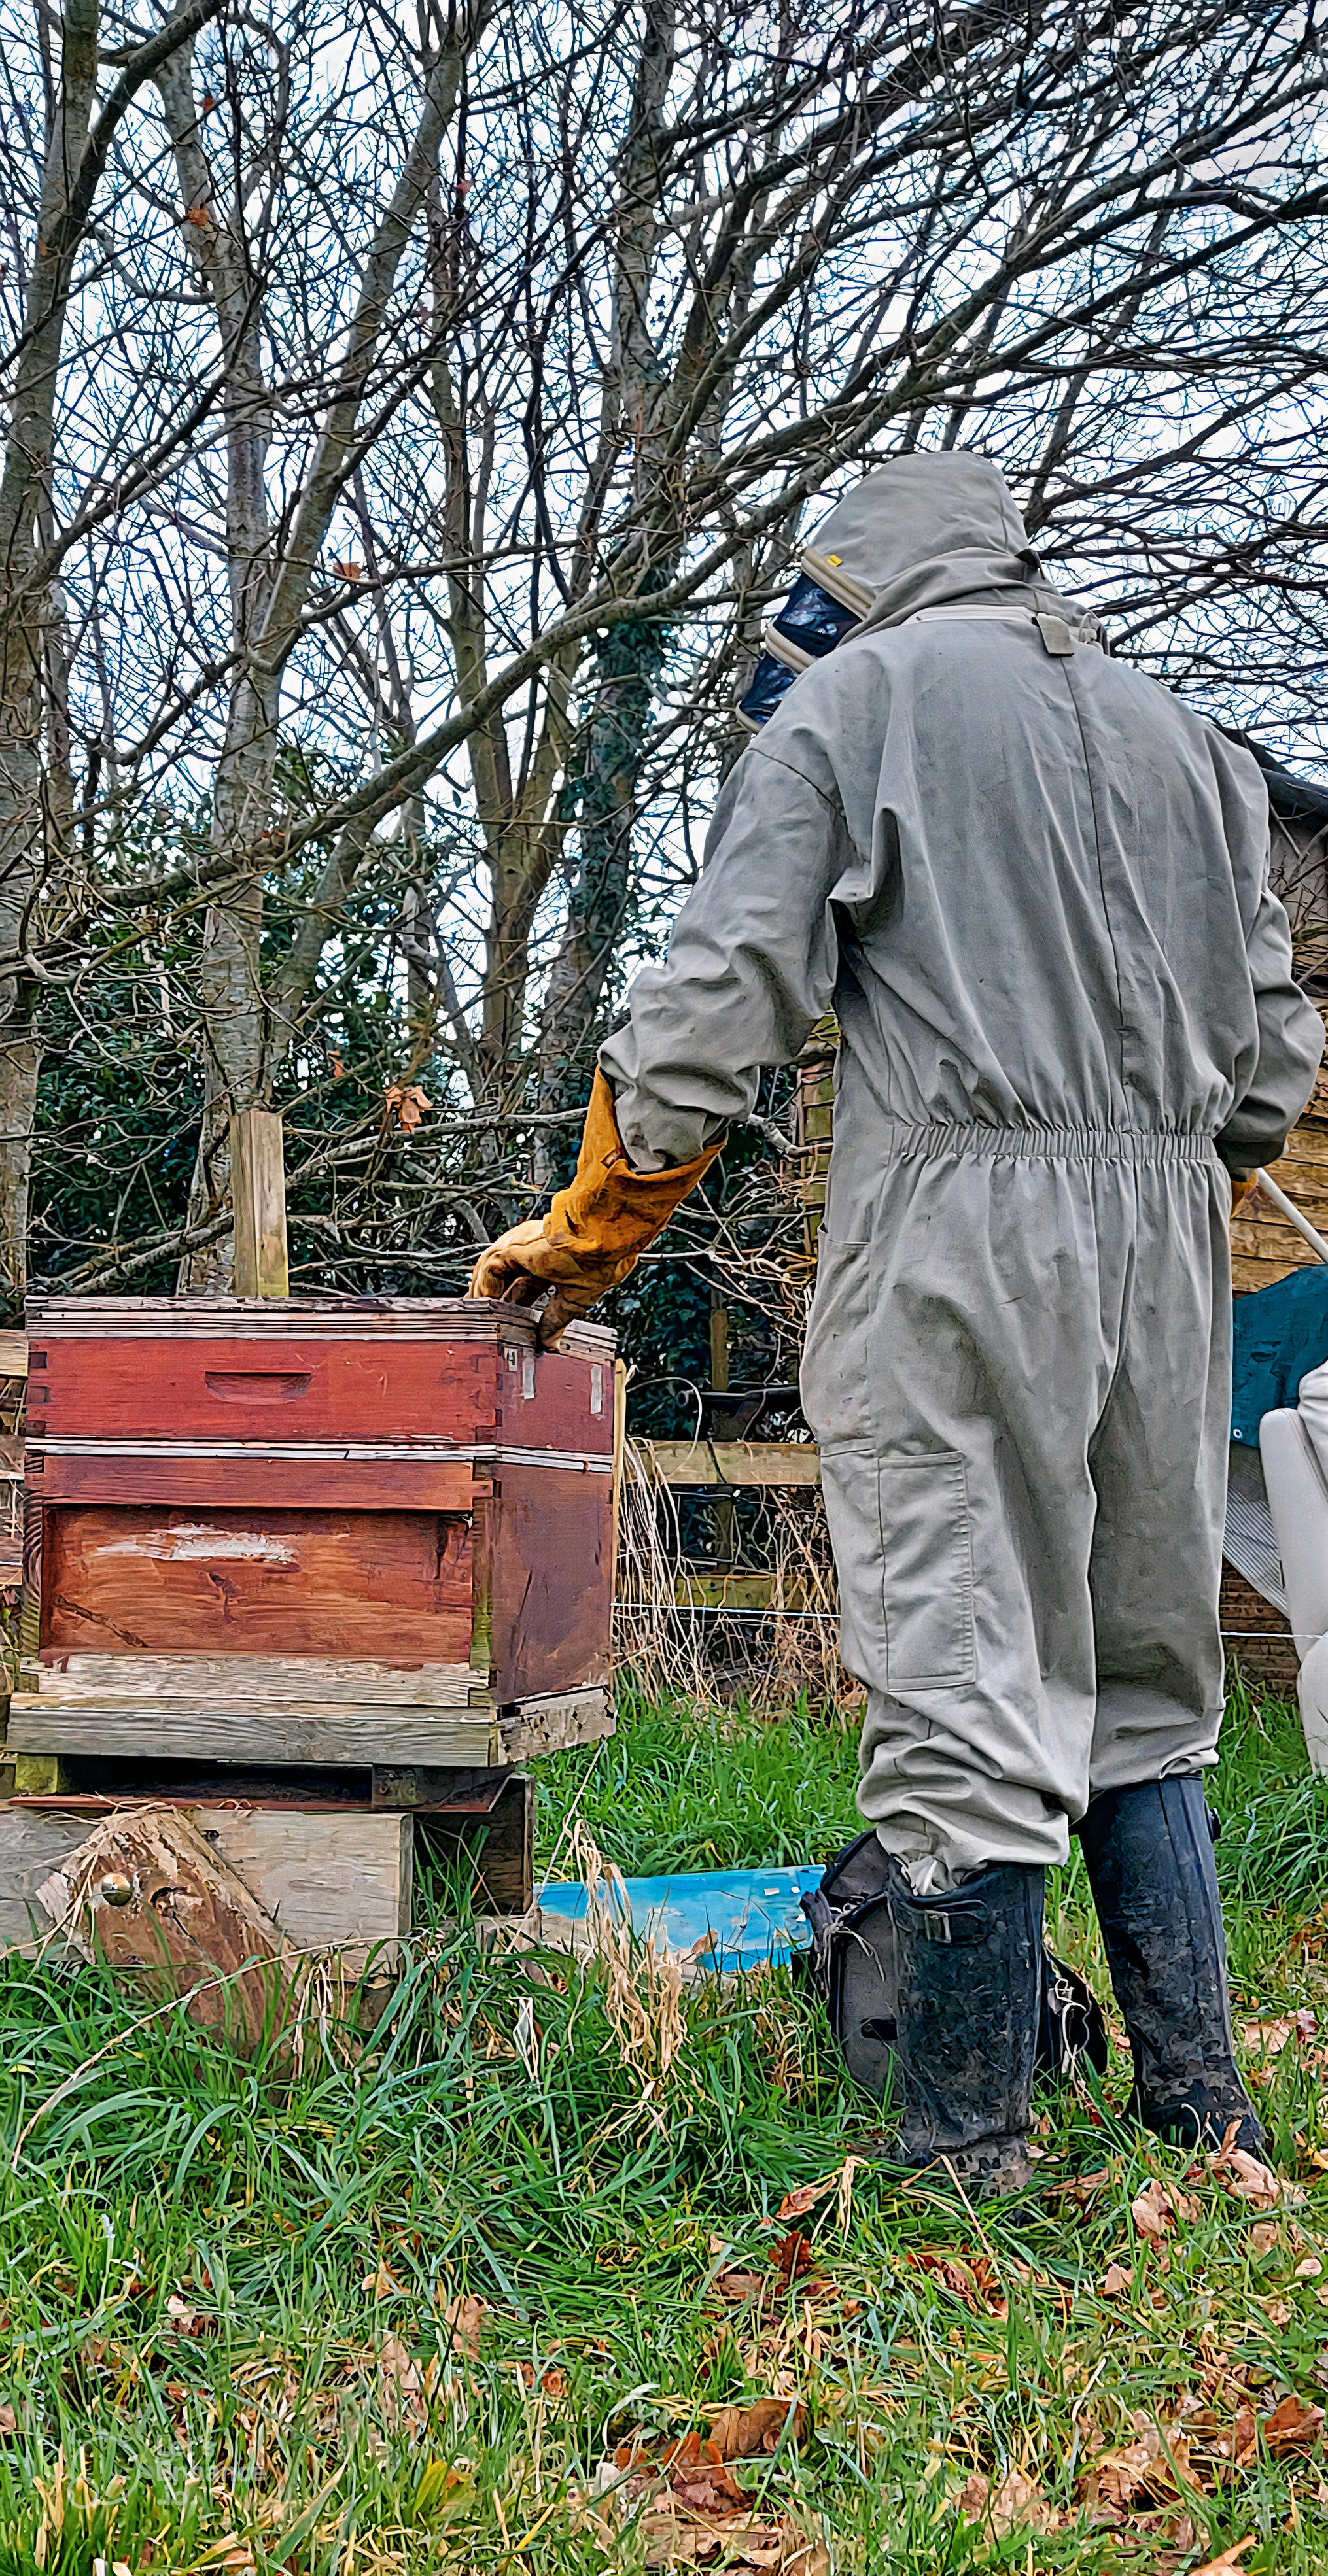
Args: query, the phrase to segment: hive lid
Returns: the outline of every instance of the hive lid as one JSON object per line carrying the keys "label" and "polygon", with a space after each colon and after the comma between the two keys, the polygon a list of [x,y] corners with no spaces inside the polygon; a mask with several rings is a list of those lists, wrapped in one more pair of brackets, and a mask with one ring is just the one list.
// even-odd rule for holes
{"label": "hive lid", "polygon": [[[255,1299],[224,1296],[100,1297],[30,1296],[27,1305],[28,1335],[45,1340],[57,1338],[391,1339],[499,1343],[523,1349],[534,1347],[538,1321],[530,1309],[490,1299],[381,1297],[307,1293],[284,1299]],[[613,1359],[617,1335],[607,1326],[578,1320],[567,1327],[560,1348],[573,1356],[603,1362]]]}

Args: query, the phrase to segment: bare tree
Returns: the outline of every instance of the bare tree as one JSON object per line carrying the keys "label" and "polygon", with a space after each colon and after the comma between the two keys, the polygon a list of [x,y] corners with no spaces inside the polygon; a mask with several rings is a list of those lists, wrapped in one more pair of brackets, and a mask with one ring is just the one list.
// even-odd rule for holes
{"label": "bare tree", "polygon": [[[53,370],[49,532],[41,542],[44,723],[32,793],[53,817],[0,968],[21,973],[65,1050],[49,1113],[85,1179],[43,1197],[40,1262],[82,1283],[225,1275],[225,1110],[259,1095],[287,1103],[302,1276],[458,1284],[475,1239],[546,1179],[572,1136],[594,1044],[687,884],[766,606],[786,586],[814,504],[901,447],[981,445],[1005,467],[1052,572],[1107,613],[1120,648],[1282,757],[1314,760],[1324,634],[1322,58],[1295,9],[1150,1],[1117,22],[1059,0],[1017,14],[1002,0],[940,16],[920,0],[754,9],[729,0],[576,0],[424,22],[414,43],[365,0],[353,21],[302,0],[278,27],[227,14],[162,56],[118,150],[115,196]],[[687,1211],[673,1240],[678,1257],[743,1260],[796,1232],[796,1198],[775,1176],[786,1101],[775,1085],[723,1202]],[[117,476],[94,422],[115,387]],[[13,110],[32,121],[40,47]]]}

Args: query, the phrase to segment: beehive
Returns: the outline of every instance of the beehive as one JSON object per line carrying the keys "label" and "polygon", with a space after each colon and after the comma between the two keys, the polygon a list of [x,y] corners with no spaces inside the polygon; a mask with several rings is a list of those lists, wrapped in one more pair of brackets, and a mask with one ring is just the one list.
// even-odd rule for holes
{"label": "beehive", "polygon": [[363,1767],[415,1765],[484,1771],[608,1731],[614,1335],[591,1324],[571,1328],[560,1352],[538,1352],[533,1321],[521,1310],[486,1301],[180,1298],[35,1300],[31,1306],[22,1688],[10,1704],[9,1753]]}

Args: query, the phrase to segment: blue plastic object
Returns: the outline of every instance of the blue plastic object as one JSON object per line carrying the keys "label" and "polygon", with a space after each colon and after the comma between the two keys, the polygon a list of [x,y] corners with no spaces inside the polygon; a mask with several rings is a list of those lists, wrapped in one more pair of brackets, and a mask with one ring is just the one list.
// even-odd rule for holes
{"label": "blue plastic object", "polygon": [[[684,1953],[709,1939],[712,1947],[697,1954],[703,1966],[718,1972],[749,1969],[769,1963],[787,1964],[793,1951],[807,1945],[811,1929],[799,1909],[801,1894],[819,1885],[823,1872],[815,1866],[675,1875],[625,1880],[633,1930],[643,1939],[652,1935],[657,1946]],[[576,1922],[585,1918],[588,1891],[580,1881],[550,1884],[538,1893],[543,1913]]]}
{"label": "blue plastic object", "polygon": [[1328,1359],[1328,1266],[1317,1264],[1296,1269],[1279,1283],[1233,1299],[1233,1341],[1232,1440],[1257,1447],[1263,1414],[1296,1404],[1299,1379]]}

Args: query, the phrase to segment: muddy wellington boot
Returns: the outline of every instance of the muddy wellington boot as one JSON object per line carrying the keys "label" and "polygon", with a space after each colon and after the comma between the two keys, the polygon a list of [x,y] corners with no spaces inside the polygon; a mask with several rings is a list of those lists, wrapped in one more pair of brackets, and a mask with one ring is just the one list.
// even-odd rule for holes
{"label": "muddy wellington boot", "polygon": [[1240,2124],[1235,2144],[1262,2159],[1265,2151],[1264,2133],[1235,2065],[1223,1931],[1209,1817],[1201,1778],[1191,1775],[1104,1793],[1092,1802],[1077,1829],[1104,1940],[1111,1977],[1133,2050],[1135,2085],[1130,2107],[1143,2126],[1172,2145],[1218,2147],[1233,2120]]}
{"label": "muddy wellington boot", "polygon": [[1044,1873],[1041,1867],[990,1866],[946,1893],[915,1897],[903,1870],[869,1831],[833,1861],[820,1888],[802,1900],[814,1933],[809,1966],[854,2077],[879,2099],[888,2092],[897,2127],[890,2154],[901,2165],[919,2169],[943,2159],[970,2195],[983,2198],[1024,2188],[1033,2178],[1027,2147],[1035,2052],[1043,1991],[1042,1936]]}

